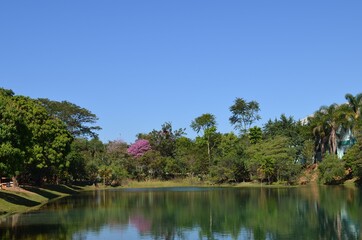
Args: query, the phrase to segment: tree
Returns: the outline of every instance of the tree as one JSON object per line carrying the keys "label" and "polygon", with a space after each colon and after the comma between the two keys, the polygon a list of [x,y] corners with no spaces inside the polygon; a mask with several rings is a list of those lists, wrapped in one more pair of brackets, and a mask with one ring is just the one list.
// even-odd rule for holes
{"label": "tree", "polygon": [[179,137],[176,142],[176,152],[175,157],[180,167],[180,173],[185,176],[188,175],[193,176],[197,174],[204,174],[208,164],[208,157],[203,149],[200,148],[200,145],[196,144],[196,142],[186,137]]}
{"label": "tree", "polygon": [[317,142],[321,150],[321,154],[325,152],[324,146],[326,142],[326,139],[328,139],[329,152],[332,154],[336,154],[337,148],[337,136],[336,131],[337,133],[338,128],[348,123],[347,118],[348,120],[348,114],[345,110],[345,108],[340,106],[336,104],[333,104],[329,106],[323,106],[315,113],[313,117],[309,118],[310,119],[314,134],[318,138]]}
{"label": "tree", "polygon": [[360,93],[355,96],[354,96],[351,94],[346,94],[345,97],[348,102],[347,109],[346,108],[347,113],[349,110],[350,114],[349,115],[351,116],[349,120],[351,124],[350,125],[351,130],[355,138],[359,133],[358,132],[358,130],[359,128],[362,123],[362,116],[361,118],[362,110],[362,93]]}
{"label": "tree", "polygon": [[6,91],[2,90],[0,98],[2,110],[0,116],[1,132],[0,137],[1,138],[0,154],[3,158],[1,166],[7,166],[7,174],[15,175],[29,173],[33,179],[40,183],[45,177],[49,181],[57,182],[61,174],[66,170],[69,165],[66,157],[70,150],[70,145],[73,139],[63,123],[58,119],[50,116],[44,107],[39,104],[39,102],[24,96],[13,96],[12,91]]}
{"label": "tree", "polygon": [[303,159],[303,163],[308,165],[309,164],[313,164],[315,160],[314,141],[312,140],[306,140],[304,142],[301,154]]}
{"label": "tree", "polygon": [[14,96],[15,94],[12,90],[8,89],[0,88],[0,94],[1,96],[10,97]]}
{"label": "tree", "polygon": [[211,114],[207,113],[206,113],[194,119],[190,125],[192,129],[198,133],[201,131],[203,132],[203,138],[199,139],[200,140],[206,140],[208,159],[209,159],[209,163],[211,166],[211,153],[212,149],[215,145],[212,141],[214,136],[216,135],[216,123],[215,116]]}
{"label": "tree", "polygon": [[201,131],[205,131],[205,130],[210,128],[216,126],[216,122],[215,117],[213,114],[205,113],[207,114],[202,114],[202,115],[194,119],[190,125],[192,129],[198,133]]}
{"label": "tree", "polygon": [[106,160],[106,164],[103,165],[105,165],[111,169],[111,171],[109,179],[110,183],[112,186],[121,185],[123,179],[127,177],[128,175],[127,171],[130,167],[127,155],[127,150],[128,146],[127,145],[124,141],[120,140],[114,140],[116,141],[111,141],[106,144],[105,156],[104,156]]}
{"label": "tree", "polygon": [[[272,138],[276,136],[282,136],[286,137],[289,141],[289,145],[293,147],[296,151],[297,160],[301,162],[305,160],[303,153],[304,145],[305,141],[312,139],[314,137],[310,133],[310,129],[307,125],[302,125],[300,121],[295,121],[292,116],[287,117],[285,114],[281,114],[280,118],[273,121],[270,119],[263,127],[263,134],[265,139]],[[314,155],[314,150],[313,153]]]}
{"label": "tree", "polygon": [[69,132],[71,132],[74,137],[90,137],[94,138],[97,137],[96,131],[100,130],[102,128],[98,126],[93,126],[96,122],[98,120],[97,116],[88,110],[67,101],[57,102],[59,101],[54,101],[44,98],[40,98],[39,101],[46,109],[50,115],[60,119],[65,123]]}
{"label": "tree", "polygon": [[251,144],[255,144],[261,141],[262,139],[262,132],[261,128],[260,128],[256,126],[254,127],[249,129],[249,140]]}
{"label": "tree", "polygon": [[0,175],[3,176],[15,177],[24,170],[24,163],[31,153],[27,150],[31,147],[31,132],[27,124],[21,116],[13,97],[14,93],[10,90],[0,89]]}
{"label": "tree", "polygon": [[81,181],[85,180],[88,176],[86,170],[86,160],[84,156],[78,147],[78,139],[74,139],[76,140],[72,142],[71,146],[71,150],[69,154],[67,156],[67,161],[69,161],[68,173],[69,173],[70,180]]}
{"label": "tree", "polygon": [[176,147],[176,140],[184,135],[185,135],[185,129],[179,128],[181,129],[173,130],[172,124],[170,122],[166,122],[161,126],[161,130],[154,130],[147,134],[139,134],[137,135],[138,139],[144,139],[148,140],[153,150],[159,151],[162,156],[174,158],[175,157]]}
{"label": "tree", "polygon": [[345,175],[345,171],[344,162],[340,160],[339,160],[337,156],[333,154],[328,154],[325,158],[318,166],[319,171],[320,173],[319,178],[322,183],[327,184],[333,184],[340,183],[343,179]]}
{"label": "tree", "polygon": [[346,164],[346,168],[351,169],[354,177],[359,177],[357,178],[362,179],[362,135],[357,135],[357,140],[356,144],[351,147],[351,148],[347,150],[346,154],[343,156],[343,160],[344,160]]}
{"label": "tree", "polygon": [[217,153],[215,159],[216,164],[212,166],[210,170],[211,180],[217,183],[230,182],[238,182],[244,180],[248,178],[248,174],[245,165],[243,157],[242,159],[243,153],[242,144],[239,142],[241,141],[233,132],[221,135]]}
{"label": "tree", "polygon": [[236,98],[233,105],[229,108],[232,114],[232,115],[229,119],[231,124],[234,125],[234,129],[238,130],[243,134],[245,134],[252,124],[256,121],[261,119],[260,115],[258,114],[259,110],[260,112],[259,103],[255,101],[248,102],[246,101],[242,98]]}
{"label": "tree", "polygon": [[276,136],[274,137],[250,146],[246,151],[246,153],[249,159],[246,164],[249,171],[253,178],[257,177],[261,181],[266,180],[270,183],[276,180],[281,181],[286,181],[290,182],[294,180],[295,176],[299,173],[299,165],[295,161],[295,149],[289,146],[289,141],[286,137],[282,136]]}
{"label": "tree", "polygon": [[264,126],[263,129],[264,134],[266,138],[271,137],[278,135],[282,135],[287,137],[291,137],[295,134],[296,128],[296,123],[293,118],[292,116],[288,117],[287,118],[285,114],[281,114],[280,118],[273,121],[270,118],[268,121]]}
{"label": "tree", "polygon": [[128,153],[129,154],[134,157],[140,157],[144,155],[147,151],[151,150],[151,146],[148,140],[143,139],[139,139],[133,144],[129,147],[127,151]]}
{"label": "tree", "polygon": [[345,98],[348,102],[348,104],[350,108],[353,113],[353,118],[356,122],[361,117],[362,103],[362,93],[356,94],[356,96],[351,95],[353,94],[347,93],[345,96]]}

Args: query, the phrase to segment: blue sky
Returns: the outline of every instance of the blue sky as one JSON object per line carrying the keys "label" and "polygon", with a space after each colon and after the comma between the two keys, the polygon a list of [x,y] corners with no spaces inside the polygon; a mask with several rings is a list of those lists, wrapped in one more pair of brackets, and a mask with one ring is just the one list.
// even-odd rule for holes
{"label": "blue sky", "polygon": [[165,122],[171,122],[174,128],[187,128],[187,136],[192,138],[196,136],[189,126],[192,120],[204,113],[215,114],[219,132],[229,132],[233,130],[228,120],[230,116],[229,108],[236,97],[260,102],[262,120],[257,123],[260,127],[269,119],[277,118],[283,113],[298,119],[312,113],[321,106],[344,102],[345,93],[362,93],[362,0],[340,1],[335,0],[271,1],[215,1],[211,0],[197,1],[193,0],[173,1],[144,0],[72,1],[24,1],[0,1],[0,87],[11,89],[17,94],[38,98],[47,98],[58,101],[66,100],[88,109],[99,117],[99,125],[104,129],[98,133],[102,141],[121,139],[133,143],[136,133],[146,133],[159,128]]}

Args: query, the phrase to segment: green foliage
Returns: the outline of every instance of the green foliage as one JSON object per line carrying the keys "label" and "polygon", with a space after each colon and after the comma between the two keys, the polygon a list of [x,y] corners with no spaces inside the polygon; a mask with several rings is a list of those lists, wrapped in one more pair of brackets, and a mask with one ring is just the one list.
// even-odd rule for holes
{"label": "green foliage", "polygon": [[262,139],[262,129],[256,126],[254,127],[249,129],[249,135],[248,133],[250,143],[253,144],[255,144],[261,141]]}
{"label": "green foliage", "polygon": [[246,164],[247,168],[251,174],[251,178],[258,179],[261,181],[267,180],[270,184],[274,181],[282,181],[293,182],[294,178],[299,172],[299,165],[295,161],[295,149],[289,146],[289,139],[285,137],[281,136],[277,136],[273,139],[268,139],[262,142],[252,145],[246,149],[246,154],[248,157]]}
{"label": "green foliage", "polygon": [[315,153],[314,148],[314,141],[312,140],[306,140],[303,145],[302,152],[301,152],[303,160],[303,163],[308,165],[313,164],[315,160],[314,157]]}
{"label": "green foliage", "polygon": [[233,105],[228,109],[231,111],[232,115],[229,119],[230,123],[234,125],[235,129],[240,130],[241,133],[246,133],[249,127],[256,121],[260,120],[261,118],[259,114],[258,115],[259,110],[260,112],[259,103],[255,101],[248,102],[246,101],[242,98],[236,98]]}
{"label": "green foliage", "polygon": [[198,133],[203,130],[203,136],[201,137],[197,137],[196,139],[196,143],[200,146],[204,145],[204,142],[207,150],[209,168],[212,164],[212,152],[215,147],[216,147],[218,139],[219,134],[217,134],[217,132],[215,116],[207,113],[202,115],[194,119],[191,124],[191,128]]}
{"label": "green foliage", "polygon": [[345,95],[345,99],[348,101],[348,105],[352,114],[354,120],[356,121],[361,118],[362,102],[362,93],[356,94],[354,97],[352,94],[348,93]]}
{"label": "green foliage", "polygon": [[31,178],[37,182],[41,182],[45,178],[49,181],[57,181],[58,176],[69,166],[66,156],[70,150],[70,145],[73,139],[63,123],[58,119],[51,117],[47,112],[38,102],[27,97],[19,96],[13,96],[13,92],[5,91],[6,94],[0,94],[0,106],[1,110],[0,119],[1,129],[0,134],[1,142],[0,149],[3,174],[14,175],[31,173]]}
{"label": "green foliage", "polygon": [[313,117],[309,117],[309,124],[315,137],[316,148],[322,157],[327,151],[331,154],[336,154],[337,148],[337,142],[338,138],[337,133],[338,128],[343,127],[350,128],[350,112],[345,105],[340,106],[336,104],[333,104],[329,106],[322,106],[318,111],[314,113]]}
{"label": "green foliage", "polygon": [[226,134],[220,135],[220,142],[218,145],[218,149],[217,153],[215,157],[215,163],[210,169],[210,177],[212,181],[217,183],[230,182],[239,182],[248,179],[248,173],[246,169],[243,157],[243,146],[241,140],[233,133]]}
{"label": "green foliage", "polygon": [[190,125],[192,129],[198,133],[201,131],[205,131],[205,130],[210,128],[216,126],[216,122],[215,117],[213,114],[206,113],[194,119]]}
{"label": "green foliage", "polygon": [[165,174],[164,170],[166,164],[164,156],[163,158],[158,151],[150,150],[140,157],[132,159],[135,163],[136,168],[135,177],[139,180],[143,180],[147,179],[160,177],[161,179]]}
{"label": "green foliage", "polygon": [[[27,181],[35,181],[39,183],[45,180],[49,182],[68,181],[101,181],[105,184],[119,185],[125,178],[146,179],[154,178],[165,179],[189,176],[207,177],[215,183],[238,182],[253,179],[271,182],[277,181],[294,183],[300,171],[301,163],[310,164],[314,163],[316,155],[325,155],[327,151],[334,155],[338,141],[338,127],[350,128],[355,136],[362,134],[361,104],[362,94],[352,95],[346,94],[347,104],[322,107],[304,125],[282,114],[279,119],[269,120],[262,128],[256,127],[250,128],[253,123],[259,119],[259,104],[255,101],[248,102],[241,98],[236,98],[234,103],[230,108],[232,115],[229,119],[231,124],[243,134],[239,137],[233,133],[222,134],[217,131],[215,116],[209,113],[203,114],[192,121],[190,127],[199,134],[194,140],[185,137],[184,129],[173,130],[171,123],[167,122],[162,125],[160,130],[153,130],[146,134],[139,134],[138,137],[148,141],[152,150],[140,158],[133,158],[127,151],[128,145],[121,141],[112,141],[105,144],[97,138],[95,132],[101,128],[95,125],[97,119],[96,115],[87,110],[67,101],[59,102],[46,99],[35,100],[24,96],[15,96],[12,90],[0,89],[0,174],[7,176],[18,176]],[[360,136],[357,144],[348,151],[345,157],[347,167],[353,170],[354,176],[362,176]],[[341,179],[340,166],[332,160],[328,160],[322,174],[324,182],[337,182]]]}
{"label": "green foliage", "polygon": [[172,124],[170,122],[166,122],[161,126],[161,130],[154,130],[147,134],[138,134],[138,139],[144,139],[148,140],[150,144],[152,149],[160,152],[161,155],[165,157],[175,157],[176,145],[176,140],[184,135],[185,135],[185,129],[179,128],[181,129],[173,130]]}
{"label": "green foliage", "polygon": [[8,90],[1,89],[0,93],[0,161],[1,165],[0,170],[1,175],[10,176],[14,176],[16,172],[23,171],[24,167],[24,163],[30,154],[29,148],[31,143],[31,132],[22,115],[17,109],[17,105],[13,97],[13,93]]}
{"label": "green foliage", "polygon": [[362,177],[362,136],[360,135],[358,135],[357,143],[349,149],[348,149],[346,153],[343,157],[343,161],[344,160],[346,164],[346,168],[350,168],[352,171],[353,176],[358,177],[361,179]]}
{"label": "green foliage", "polygon": [[198,137],[196,141],[194,141],[186,137],[182,137],[176,140],[176,144],[177,148],[176,149],[176,154],[175,158],[178,163],[180,167],[180,174],[183,176],[191,175],[192,176],[196,175],[205,174],[208,166],[208,155],[204,150],[206,145],[204,141],[199,142]]}
{"label": "green foliage", "polygon": [[0,88],[0,95],[6,97],[10,97],[14,96],[14,92],[12,90],[8,89]]}
{"label": "green foliage", "polygon": [[87,136],[94,138],[98,135],[94,132],[102,129],[98,126],[93,126],[98,119],[96,115],[92,113],[88,110],[80,107],[75,104],[65,101],[60,102],[56,101],[49,100],[49,99],[42,98],[38,99],[41,103],[46,109],[50,115],[55,117],[63,121],[66,125],[69,132],[71,132],[74,137],[89,137]]}
{"label": "green foliage", "polygon": [[211,167],[210,170],[210,180],[211,180],[216,183],[221,184],[219,183],[232,182],[236,182],[233,166],[234,166],[233,161],[225,160],[219,164]]}
{"label": "green foliage", "polygon": [[[289,139],[289,145],[295,149],[296,153],[296,158],[295,160],[301,163],[305,163],[305,158],[303,154],[303,151],[305,147],[305,142],[312,138],[312,135],[309,133],[311,129],[307,126],[302,125],[298,120],[298,122],[293,119],[293,117],[287,117],[283,114],[279,117],[281,118],[273,120],[275,121],[270,120],[263,126],[264,139],[273,138],[276,136],[283,136]],[[313,155],[314,157],[314,152]]]}
{"label": "green foliage", "polygon": [[296,123],[293,118],[294,117],[286,117],[285,114],[281,114],[280,119],[275,119],[273,122],[270,118],[268,121],[263,127],[265,138],[272,137],[279,135],[287,137],[291,137],[296,134]]}
{"label": "green foliage", "polygon": [[325,158],[318,166],[319,172],[320,172],[319,177],[320,181],[325,184],[336,184],[341,182],[345,176],[345,164],[343,161],[339,160],[337,156],[333,154],[327,154]]}

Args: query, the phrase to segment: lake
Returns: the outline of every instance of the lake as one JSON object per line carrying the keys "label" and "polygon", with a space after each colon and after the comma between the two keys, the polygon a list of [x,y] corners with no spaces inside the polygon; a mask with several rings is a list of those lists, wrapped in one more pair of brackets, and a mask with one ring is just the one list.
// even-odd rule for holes
{"label": "lake", "polygon": [[87,192],[53,201],[44,206],[40,210],[23,214],[14,215],[4,219],[0,223],[0,239],[7,239],[123,239],[269,239],[361,239],[362,215],[362,195],[360,190],[338,186],[305,186],[292,188],[208,188],[186,187],[144,189],[122,189]]}

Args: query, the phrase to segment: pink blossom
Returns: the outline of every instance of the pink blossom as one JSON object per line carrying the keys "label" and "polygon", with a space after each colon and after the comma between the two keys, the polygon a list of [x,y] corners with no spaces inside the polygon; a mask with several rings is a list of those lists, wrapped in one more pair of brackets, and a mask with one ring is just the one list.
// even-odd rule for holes
{"label": "pink blossom", "polygon": [[151,148],[149,141],[144,139],[139,139],[141,140],[138,140],[128,148],[127,153],[135,157],[139,157],[141,156],[148,151],[152,149]]}

